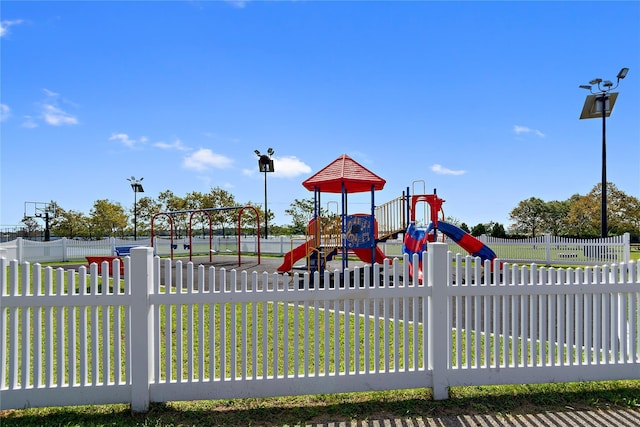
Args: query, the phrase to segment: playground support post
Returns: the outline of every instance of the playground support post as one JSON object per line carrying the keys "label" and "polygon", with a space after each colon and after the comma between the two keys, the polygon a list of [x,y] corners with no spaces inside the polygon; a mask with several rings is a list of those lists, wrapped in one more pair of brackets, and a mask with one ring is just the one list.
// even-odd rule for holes
{"label": "playground support post", "polygon": [[249,209],[253,210],[256,216],[257,226],[257,248],[258,264],[260,264],[261,260],[260,235],[259,214],[256,208],[252,206],[244,206],[239,209],[238,216],[238,230],[237,234],[238,244],[238,266],[242,265],[241,264],[241,229],[242,231],[241,225],[242,215],[245,209]]}

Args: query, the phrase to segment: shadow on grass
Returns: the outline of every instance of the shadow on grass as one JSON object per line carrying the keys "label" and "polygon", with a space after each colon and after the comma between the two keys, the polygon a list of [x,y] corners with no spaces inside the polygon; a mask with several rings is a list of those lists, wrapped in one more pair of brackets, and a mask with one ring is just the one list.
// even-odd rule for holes
{"label": "shadow on grass", "polygon": [[562,412],[617,408],[638,408],[640,404],[640,381],[626,382],[622,385],[615,382],[599,383],[575,383],[568,392],[566,384],[476,387],[457,387],[451,389],[451,398],[444,401],[432,401],[429,389],[400,391],[288,397],[278,398],[154,403],[147,414],[131,414],[129,405],[107,405],[55,408],[31,409],[1,412],[0,425],[8,426],[262,426],[302,425],[327,426],[340,422],[385,420],[427,418],[446,418],[464,415],[480,416],[502,414],[538,414],[546,412]]}

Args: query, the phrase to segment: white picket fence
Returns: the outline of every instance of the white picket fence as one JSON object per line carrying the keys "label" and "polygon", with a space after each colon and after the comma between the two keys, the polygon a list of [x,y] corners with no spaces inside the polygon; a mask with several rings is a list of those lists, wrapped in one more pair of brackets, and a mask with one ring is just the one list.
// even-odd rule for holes
{"label": "white picket fence", "polygon": [[493,250],[500,259],[518,263],[538,263],[548,265],[599,265],[611,263],[621,263],[630,261],[631,241],[629,232],[622,235],[604,238],[580,239],[561,237],[547,234],[533,238],[521,239],[513,239],[495,238],[488,236],[481,236],[479,239]]}
{"label": "white picket fence", "polygon": [[219,269],[154,257],[152,248],[134,248],[125,260],[124,277],[109,275],[106,267],[100,277],[95,266],[66,271],[0,259],[0,409],[87,404],[130,403],[133,411],[147,411],[151,402],[240,398],[431,387],[435,399],[447,399],[450,386],[626,379],[638,379],[640,370],[640,262],[563,270],[529,265],[491,264],[447,252],[447,244],[433,243],[423,255],[424,283],[408,279],[408,259],[319,275],[284,275]]}
{"label": "white picket fence", "polygon": [[[63,238],[46,242],[18,238],[14,240],[0,243],[0,255],[23,262],[62,262],[78,260],[85,261],[85,256],[116,256],[116,246],[151,246],[151,239],[145,238],[136,240],[124,239],[119,239],[111,237],[99,240],[79,240]],[[237,236],[213,236],[211,244],[214,253],[224,254],[228,253],[237,254],[239,248],[242,254],[256,254],[258,250],[258,236],[241,236],[239,245]],[[282,255],[289,251],[296,245],[301,243],[301,239],[284,236],[273,236],[266,239],[260,238],[260,250],[263,254]],[[188,238],[174,238],[173,243],[173,253],[175,257],[182,257],[189,256],[190,252],[196,255],[209,255],[210,247],[209,238],[193,238],[191,244],[195,247],[190,251]],[[172,252],[172,241],[165,237],[154,237],[154,253],[159,256],[169,256]]]}
{"label": "white picket fence", "polygon": [[[478,238],[486,244],[504,261],[520,263],[537,263],[547,265],[600,265],[610,263],[624,263],[630,260],[631,243],[629,232],[619,236],[595,239],[571,239],[548,235],[525,239],[502,239],[483,236]],[[111,238],[93,241],[74,240],[65,238],[49,242],[33,241],[19,238],[13,241],[0,243],[0,256],[30,262],[60,262],[78,260],[84,261],[86,256],[114,256],[118,246],[151,245],[150,239],[128,240]],[[301,243],[305,237],[274,236],[258,241],[258,236],[241,236],[239,244],[237,236],[213,236],[211,246],[215,254],[237,254],[239,250],[244,255],[257,254],[259,245],[262,254],[277,255],[282,256]],[[192,238],[190,249],[188,238],[177,238],[173,240],[173,254],[175,258],[193,255],[209,255],[210,249],[209,238]],[[378,244],[386,257],[402,257],[402,236]],[[172,241],[165,237],[154,237],[154,254],[165,257],[172,254]],[[453,240],[446,238],[445,242],[454,253],[462,250]]]}

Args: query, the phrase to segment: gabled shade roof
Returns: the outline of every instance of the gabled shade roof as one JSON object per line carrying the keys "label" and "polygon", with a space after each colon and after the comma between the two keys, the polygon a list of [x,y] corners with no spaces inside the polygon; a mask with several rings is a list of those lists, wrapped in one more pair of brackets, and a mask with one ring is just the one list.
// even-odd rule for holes
{"label": "gabled shade roof", "polygon": [[345,154],[344,154],[302,183],[305,188],[312,192],[316,187],[320,192],[333,193],[342,193],[343,185],[347,193],[356,193],[360,192],[371,191],[373,185],[374,190],[382,190],[386,181],[373,173]]}

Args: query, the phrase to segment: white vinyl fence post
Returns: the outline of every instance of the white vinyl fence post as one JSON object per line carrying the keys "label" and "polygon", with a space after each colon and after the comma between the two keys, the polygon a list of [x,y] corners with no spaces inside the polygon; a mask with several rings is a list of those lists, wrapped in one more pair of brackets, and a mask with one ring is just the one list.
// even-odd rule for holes
{"label": "white vinyl fence post", "polygon": [[152,352],[153,348],[153,310],[149,303],[149,295],[153,293],[153,248],[147,247],[136,247],[131,249],[131,258],[130,262],[131,274],[131,297],[130,329],[131,391],[131,411],[135,413],[147,412],[150,404],[149,385],[153,378],[154,369]]}
{"label": "white vinyl fence post", "polygon": [[547,265],[551,265],[552,256],[551,255],[551,234],[546,232],[545,237],[545,241],[546,263]]}
{"label": "white vinyl fence post", "polygon": [[19,236],[16,240],[16,258],[20,264],[24,261],[23,258],[24,254],[23,245],[23,238]]}
{"label": "white vinyl fence post", "polygon": [[61,239],[62,245],[62,261],[65,262],[69,260],[69,258],[67,254],[68,246],[68,241],[66,237],[64,237]]}
{"label": "white vinyl fence post", "polygon": [[427,254],[428,258],[427,269],[427,286],[431,288],[431,296],[429,306],[429,332],[428,355],[429,368],[432,372],[432,390],[434,400],[443,400],[449,398],[449,387],[447,375],[448,359],[450,352],[451,344],[449,339],[450,335],[448,328],[448,294],[447,290],[449,283],[447,260],[448,244],[438,242],[428,244]]}
{"label": "white vinyl fence post", "polygon": [[630,262],[630,232],[629,234],[628,232],[623,234],[623,243],[624,247],[623,251],[624,251],[623,257],[624,263],[626,263]]}

